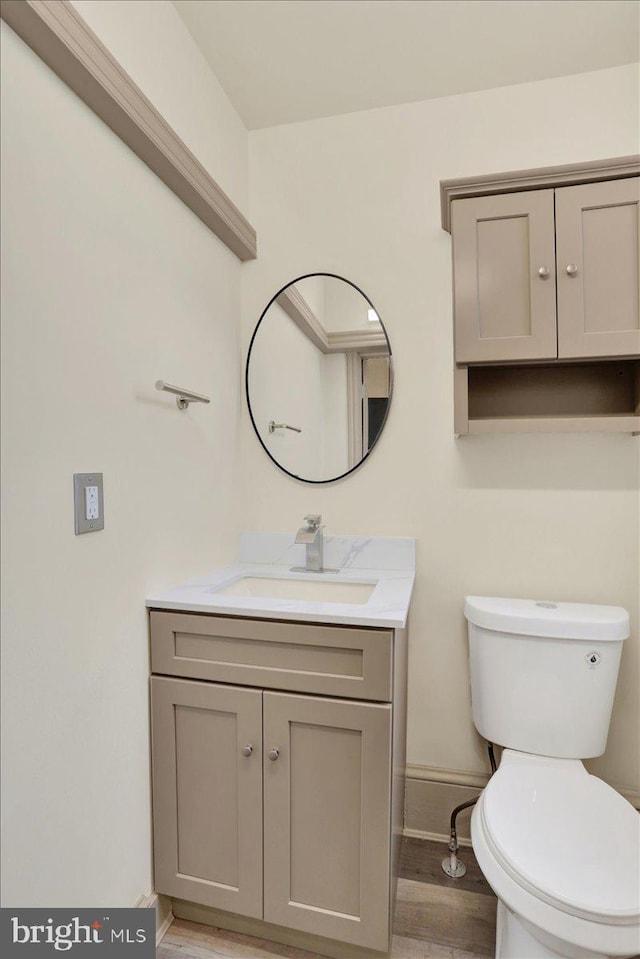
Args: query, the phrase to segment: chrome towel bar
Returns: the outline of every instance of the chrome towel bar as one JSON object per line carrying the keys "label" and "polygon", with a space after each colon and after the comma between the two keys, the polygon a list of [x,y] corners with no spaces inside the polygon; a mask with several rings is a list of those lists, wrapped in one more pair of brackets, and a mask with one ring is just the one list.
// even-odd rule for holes
{"label": "chrome towel bar", "polygon": [[302,429],[297,427],[282,423],[277,423],[273,420],[271,420],[268,425],[269,432],[272,433],[277,429],[286,429],[300,433],[302,432]]}
{"label": "chrome towel bar", "polygon": [[186,410],[191,402],[201,402],[206,404],[210,403],[210,398],[206,396],[169,384],[160,379],[156,381],[155,388],[160,391],[166,391],[177,396],[176,402],[179,409]]}

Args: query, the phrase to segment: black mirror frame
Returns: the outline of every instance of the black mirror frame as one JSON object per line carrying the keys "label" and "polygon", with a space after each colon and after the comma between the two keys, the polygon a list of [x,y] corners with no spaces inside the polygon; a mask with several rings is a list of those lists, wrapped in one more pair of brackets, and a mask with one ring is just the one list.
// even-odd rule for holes
{"label": "black mirror frame", "polygon": [[[332,273],[317,271],[299,276],[285,284],[270,300],[261,315],[251,337],[245,365],[245,394],[249,414],[254,431],[264,451],[277,468],[290,477],[300,482],[312,485],[324,485],[341,480],[358,470],[368,458],[377,445],[385,427],[390,410],[394,386],[394,372],[391,345],[386,328],[377,310],[371,300],[356,284],[342,276]],[[390,385],[389,400],[378,432],[373,444],[359,462],[342,474],[328,479],[318,480],[307,479],[291,472],[281,465],[273,456],[262,440],[254,418],[249,395],[249,369],[253,344],[261,324],[269,308],[285,290],[302,280],[318,276],[334,278],[348,284],[359,293],[376,313],[385,336],[389,355],[389,381]]]}

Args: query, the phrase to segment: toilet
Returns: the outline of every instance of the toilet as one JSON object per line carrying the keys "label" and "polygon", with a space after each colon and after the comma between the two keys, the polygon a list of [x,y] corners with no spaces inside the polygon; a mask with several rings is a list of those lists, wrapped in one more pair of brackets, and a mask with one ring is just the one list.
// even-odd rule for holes
{"label": "toilet", "polygon": [[629,636],[629,616],[619,607],[468,596],[464,605],[468,627],[473,723],[484,738],[503,747],[501,762],[475,807],[471,822],[472,843],[479,866],[498,898],[496,956],[505,959],[594,959],[637,956],[640,952],[640,815],[620,794],[586,770],[581,760],[604,753],[623,642]]}

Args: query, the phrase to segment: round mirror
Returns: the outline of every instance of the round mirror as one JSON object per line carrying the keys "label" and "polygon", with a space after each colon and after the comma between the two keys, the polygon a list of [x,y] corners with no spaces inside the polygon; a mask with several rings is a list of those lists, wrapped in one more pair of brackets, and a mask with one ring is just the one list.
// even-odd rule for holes
{"label": "round mirror", "polygon": [[366,459],[382,432],[391,401],[392,383],[391,349],[386,331],[371,301],[354,283],[332,274],[319,273],[302,276],[281,289],[267,305],[252,336],[246,365],[246,391],[251,420],[260,442],[275,464],[289,475],[308,483],[327,483],[347,475]]}

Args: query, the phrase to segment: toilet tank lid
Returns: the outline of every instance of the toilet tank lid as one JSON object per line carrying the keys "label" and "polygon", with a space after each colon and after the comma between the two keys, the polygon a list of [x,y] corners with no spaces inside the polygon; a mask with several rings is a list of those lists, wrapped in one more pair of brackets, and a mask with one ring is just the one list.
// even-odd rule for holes
{"label": "toilet tank lid", "polygon": [[470,623],[486,629],[531,636],[606,641],[618,641],[626,639],[630,633],[629,614],[621,607],[574,603],[467,596],[465,600],[465,616]]}

